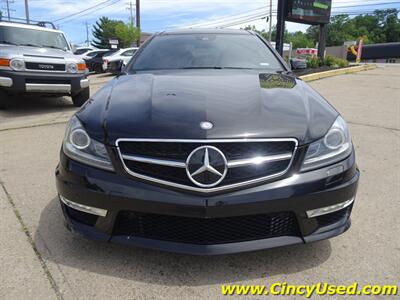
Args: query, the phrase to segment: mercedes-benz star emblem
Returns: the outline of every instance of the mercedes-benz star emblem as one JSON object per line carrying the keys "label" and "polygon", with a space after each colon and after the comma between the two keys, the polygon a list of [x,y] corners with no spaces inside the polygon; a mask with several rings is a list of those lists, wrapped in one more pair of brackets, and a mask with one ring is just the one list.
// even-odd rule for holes
{"label": "mercedes-benz star emblem", "polygon": [[192,151],[188,157],[186,161],[186,171],[187,175],[192,182],[198,186],[206,188],[212,187],[217,185],[225,178],[227,171],[227,161],[224,155],[220,150],[215,147],[211,146],[201,146]]}
{"label": "mercedes-benz star emblem", "polygon": [[214,125],[211,122],[205,121],[201,122],[200,123],[200,127],[204,130],[208,130],[212,129]]}

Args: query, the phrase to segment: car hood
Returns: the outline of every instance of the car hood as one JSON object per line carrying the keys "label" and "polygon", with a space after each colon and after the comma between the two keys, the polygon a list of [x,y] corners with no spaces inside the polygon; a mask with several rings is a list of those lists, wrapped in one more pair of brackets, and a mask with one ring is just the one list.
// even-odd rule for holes
{"label": "car hood", "polygon": [[60,50],[61,49],[44,48],[25,46],[18,46],[1,44],[1,53],[7,57],[11,54],[12,58],[19,56],[20,57],[30,57],[28,56],[39,57],[57,59],[63,59],[71,61],[78,60],[82,59],[78,56],[74,55],[72,52]]}
{"label": "car hood", "polygon": [[[309,143],[323,136],[330,128],[338,114],[332,106],[304,82],[291,76],[272,73],[261,73],[249,70],[190,70],[186,71],[173,71],[120,76],[107,84],[81,109],[78,115],[90,135],[94,138],[112,145],[120,138],[206,139],[239,138],[296,138],[300,145]],[[200,123],[204,121],[209,121],[215,126],[209,130],[200,129]]]}

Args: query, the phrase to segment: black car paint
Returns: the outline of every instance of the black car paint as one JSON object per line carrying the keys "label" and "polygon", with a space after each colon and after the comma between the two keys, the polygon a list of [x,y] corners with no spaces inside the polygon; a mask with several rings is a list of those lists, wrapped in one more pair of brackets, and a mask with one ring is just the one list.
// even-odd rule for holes
{"label": "black car paint", "polygon": [[[351,207],[343,218],[327,226],[320,223],[318,218],[306,218],[306,211],[343,202],[356,196],[359,172],[356,166],[354,152],[343,161],[313,171],[301,172],[300,169],[308,144],[324,136],[339,114],[327,101],[301,80],[289,74],[289,69],[278,55],[285,72],[275,72],[248,70],[165,70],[122,74],[107,84],[82,107],[77,116],[91,137],[106,144],[110,157],[115,168],[115,173],[90,167],[70,159],[61,151],[60,162],[56,170],[57,188],[59,193],[71,201],[108,210],[107,216],[96,222],[94,226],[88,226],[73,219],[63,203],[62,206],[67,227],[77,233],[94,239],[177,252],[205,255],[221,254],[254,250],[299,243],[306,243],[328,238],[341,234],[349,228]],[[279,137],[296,138],[299,146],[290,171],[277,180],[222,192],[204,194],[167,187],[129,176],[123,168],[115,146],[118,138],[140,138],[186,139],[269,138]],[[206,246],[147,239],[131,236],[113,236],[113,229],[118,213],[122,210],[199,218],[215,218],[290,210],[296,214],[301,234],[297,237],[286,236],[277,238]],[[200,121],[211,121],[214,125],[213,129],[206,131],[199,128]],[[343,170],[338,173],[330,174],[338,168]],[[125,70],[134,63],[132,59]]]}
{"label": "black car paint", "polygon": [[[307,144],[323,136],[333,123],[338,115],[335,109],[317,93],[302,81],[292,77],[296,84],[291,88],[262,88],[259,76],[260,72],[252,70],[171,70],[120,76],[102,88],[76,115],[85,125],[90,136],[113,146],[118,138],[138,137],[143,138],[200,139],[234,138],[293,137],[298,139],[299,145]],[[215,128],[207,131],[200,129],[199,123],[206,120],[212,122]],[[103,125],[107,127],[107,138],[104,134]],[[277,75],[283,77],[287,75]]]}

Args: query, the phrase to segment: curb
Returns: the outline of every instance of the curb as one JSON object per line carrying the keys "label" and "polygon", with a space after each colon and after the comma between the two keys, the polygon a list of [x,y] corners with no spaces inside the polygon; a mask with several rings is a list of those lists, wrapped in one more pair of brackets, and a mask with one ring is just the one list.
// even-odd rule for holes
{"label": "curb", "polygon": [[377,68],[377,65],[373,64],[367,64],[363,65],[346,68],[333,70],[321,72],[300,76],[298,77],[301,79],[306,82],[313,81],[329,77],[346,74],[354,73],[363,71],[370,70]]}

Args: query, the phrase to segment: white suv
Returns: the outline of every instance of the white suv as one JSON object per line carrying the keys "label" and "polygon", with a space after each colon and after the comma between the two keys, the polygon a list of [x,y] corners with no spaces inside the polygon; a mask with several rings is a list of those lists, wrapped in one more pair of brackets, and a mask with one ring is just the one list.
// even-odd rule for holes
{"label": "white suv", "polygon": [[90,97],[89,86],[89,81],[87,77],[88,72],[85,63],[82,58],[73,54],[71,47],[63,32],[55,29],[46,27],[45,23],[39,23],[35,25],[10,22],[0,22],[0,106],[4,106],[7,99],[10,94],[34,93],[41,94],[68,95],[72,97],[73,105],[80,106]]}

